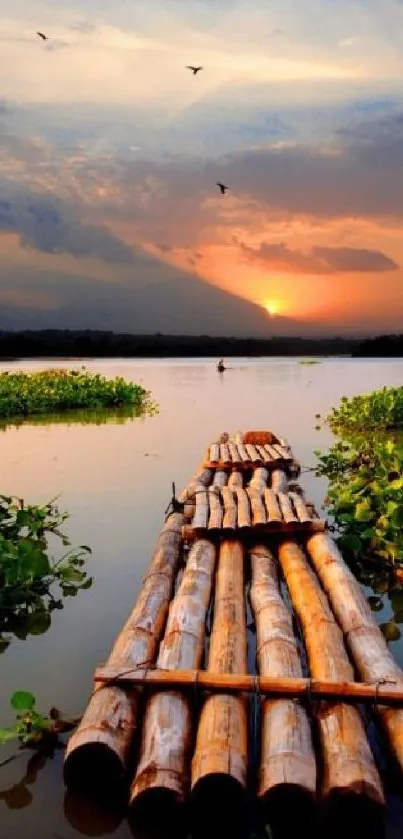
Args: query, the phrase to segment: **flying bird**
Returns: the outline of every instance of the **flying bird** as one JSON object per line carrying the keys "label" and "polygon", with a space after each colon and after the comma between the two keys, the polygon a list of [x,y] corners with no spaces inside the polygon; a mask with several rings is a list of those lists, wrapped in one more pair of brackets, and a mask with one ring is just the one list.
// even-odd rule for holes
{"label": "flying bird", "polygon": [[46,35],[41,32],[38,31],[36,34],[44,41],[49,40],[49,39]]}
{"label": "flying bird", "polygon": [[221,192],[222,195],[225,195],[225,193],[228,189],[229,191],[229,187],[219,182],[216,183],[216,184],[219,188]]}
{"label": "flying bird", "polygon": [[201,66],[195,66],[187,65],[186,68],[192,70],[193,74],[194,75],[198,74],[196,73],[203,69],[203,67]]}

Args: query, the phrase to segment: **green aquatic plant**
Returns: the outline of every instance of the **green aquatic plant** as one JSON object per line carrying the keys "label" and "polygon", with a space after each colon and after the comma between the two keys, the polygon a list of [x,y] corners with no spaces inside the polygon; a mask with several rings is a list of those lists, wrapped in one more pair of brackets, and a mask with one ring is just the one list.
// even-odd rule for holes
{"label": "green aquatic plant", "polygon": [[316,359],[308,359],[304,360],[300,360],[299,363],[301,365],[315,365],[320,363],[320,361]]}
{"label": "green aquatic plant", "polygon": [[[87,576],[84,565],[91,548],[84,545],[71,550],[69,538],[59,529],[68,517],[66,513],[60,511],[53,501],[44,506],[26,505],[22,499],[0,495],[0,652],[9,645],[9,632],[24,640],[28,634],[41,634],[47,630],[50,624],[52,610],[63,608],[61,596],[75,596],[80,589],[89,589],[92,584],[92,578]],[[70,549],[56,559],[49,555],[49,539],[57,540]]]}
{"label": "green aquatic plant", "polygon": [[318,459],[315,474],[329,478],[329,486],[325,503],[332,517],[341,548],[355,557],[359,555],[375,557],[392,563],[403,564],[403,441],[371,436],[338,440],[327,453],[315,452]]}
{"label": "green aquatic plant", "polygon": [[365,432],[382,429],[386,430],[403,429],[403,387],[385,387],[378,390],[348,398],[343,396],[339,405],[333,409],[326,419],[333,431]]}
{"label": "green aquatic plant", "polygon": [[98,374],[89,373],[83,368],[79,370],[54,369],[31,373],[20,371],[14,373],[6,372],[0,374],[0,417],[25,417],[35,414],[44,414],[52,412],[60,412],[73,409],[87,409],[96,410],[102,408],[116,409],[131,406],[145,410],[154,410],[155,406],[148,391],[141,385],[126,381],[121,377],[108,379]]}
{"label": "green aquatic plant", "polygon": [[17,712],[15,724],[10,727],[0,729],[0,745],[16,740],[20,742],[21,746],[43,749],[54,745],[60,734],[70,731],[77,725],[79,719],[69,719],[63,718],[59,710],[55,708],[50,709],[49,714],[45,715],[40,713],[36,710],[36,697],[28,691],[15,691],[11,697],[11,706]]}

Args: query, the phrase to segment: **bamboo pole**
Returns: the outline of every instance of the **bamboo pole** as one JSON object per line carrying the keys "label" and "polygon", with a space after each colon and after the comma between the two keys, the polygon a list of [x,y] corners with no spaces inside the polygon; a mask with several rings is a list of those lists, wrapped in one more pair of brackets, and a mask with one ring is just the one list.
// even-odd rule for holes
{"label": "bamboo pole", "polygon": [[237,509],[238,513],[237,520],[237,524],[238,528],[247,528],[251,526],[251,516],[249,499],[246,491],[240,487],[234,487],[234,493],[237,500]]}
{"label": "bamboo pole", "polygon": [[249,485],[249,486],[254,488],[263,493],[264,489],[267,487],[268,475],[269,474],[267,469],[263,467],[259,467],[255,469]]}
{"label": "bamboo pole", "polygon": [[[326,592],[338,621],[343,631],[346,642],[360,677],[366,681],[381,682],[386,679],[403,690],[403,672],[394,659],[381,632],[374,619],[367,602],[358,583],[344,561],[334,542],[328,534],[316,534],[307,540],[307,548],[312,562]],[[403,769],[403,709],[395,710],[383,708],[377,705],[376,709],[389,741],[393,753],[401,769]]]}
{"label": "bamboo pole", "polygon": [[[379,808],[384,804],[382,787],[371,753],[360,714],[355,708],[342,704],[322,706],[316,717],[320,737],[323,765],[323,774],[321,796],[326,808],[332,810],[337,801],[351,813],[372,811],[372,806]],[[346,653],[341,632],[330,609],[327,599],[298,545],[292,541],[284,541],[279,548],[279,558],[295,610],[303,630],[310,671],[313,677],[321,679],[353,680],[354,672]]]}
{"label": "bamboo pole", "polygon": [[267,523],[281,523],[283,520],[282,513],[278,501],[277,497],[275,493],[271,488],[264,489],[264,499],[266,508],[267,516]]}
{"label": "bamboo pole", "polygon": [[256,448],[258,451],[261,457],[263,462],[267,464],[272,462],[272,459],[268,452],[265,449],[263,445],[260,445],[256,444]]}
{"label": "bamboo pole", "polygon": [[228,464],[231,463],[231,459],[229,449],[227,443],[221,443],[220,446],[220,458],[221,462]]}
{"label": "bamboo pole", "polygon": [[208,494],[210,513],[208,523],[208,529],[219,529],[222,527],[223,515],[223,509],[221,503],[220,488],[216,486],[212,486],[208,488]]}
{"label": "bamboo pole", "polygon": [[[67,786],[78,789],[89,789],[99,793],[106,788],[110,791],[119,788],[124,781],[133,735],[137,725],[138,698],[134,692],[120,687],[103,685],[93,693],[79,726],[68,741],[64,765],[64,776]],[[181,529],[186,520],[182,514],[174,513],[169,518],[160,534],[148,573],[144,579],[133,611],[113,646],[107,663],[121,668],[136,667],[147,662],[153,663],[164,626],[182,548]]]}
{"label": "bamboo pole", "polygon": [[[259,778],[258,793],[264,804],[268,822],[282,820],[306,823],[313,815],[313,806],[316,790],[316,762],[312,741],[310,724],[306,711],[301,703],[291,699],[282,700],[271,699],[264,702],[263,714],[261,762]],[[265,546],[257,545],[250,552],[252,574],[251,601],[256,623],[257,658],[260,676],[260,690],[264,675],[274,679],[288,677],[296,679],[303,677],[296,638],[294,634],[291,615],[283,601],[280,590],[276,560]]]}
{"label": "bamboo pole", "polygon": [[262,496],[259,490],[253,486],[249,486],[246,491],[248,496],[250,500],[252,515],[252,522],[253,526],[257,526],[266,524],[266,513],[264,505]]}
{"label": "bamboo pole", "polygon": [[193,527],[202,529],[207,528],[209,513],[208,493],[206,488],[201,484],[199,484],[196,490],[195,497],[196,495],[196,506],[195,513],[192,524]]}
{"label": "bamboo pole", "polygon": [[274,469],[271,473],[271,488],[274,492],[278,493],[280,492],[287,493],[289,488],[289,484],[288,479],[285,472],[281,469]]}
{"label": "bamboo pole", "polygon": [[234,438],[240,457],[241,461],[246,462],[250,462],[250,458],[243,441],[243,435],[238,432]]}
{"label": "bamboo pole", "polygon": [[[130,790],[130,804],[135,811],[151,813],[154,807],[158,807],[161,823],[170,816],[176,805],[184,801],[188,791],[192,738],[192,709],[190,696],[175,691],[155,694],[148,700],[145,710],[142,731],[142,738],[138,767]],[[170,606],[166,629],[157,660],[157,667],[165,671],[199,667],[203,657],[206,614],[209,606],[216,555],[215,547],[207,540],[199,540],[192,547],[179,588]]]}
{"label": "bamboo pole", "polygon": [[303,497],[301,493],[296,491],[290,491],[289,496],[293,503],[294,508],[296,512],[298,519],[301,523],[307,523],[312,521],[312,519]]}
{"label": "bamboo pole", "polygon": [[[192,764],[192,802],[194,811],[200,817],[210,813],[215,804],[219,803],[220,813],[229,820],[235,809],[238,813],[244,805],[247,770],[247,711],[245,698],[225,694],[210,696],[205,702],[201,712]],[[216,584],[214,618],[209,651],[208,670],[220,673],[247,673],[247,648],[244,591],[244,572],[243,549],[238,541],[226,541],[221,544]]]}
{"label": "bamboo pole", "polygon": [[269,455],[272,461],[279,461],[280,459],[279,455],[275,448],[274,448],[272,444],[267,443],[264,447],[267,452]]}
{"label": "bamboo pole", "polygon": [[237,449],[237,447],[235,443],[231,441],[228,442],[228,448],[230,453],[231,461],[235,463],[239,463],[241,459]]}
{"label": "bamboo pole", "polygon": [[243,475],[241,471],[237,470],[233,470],[230,475],[228,481],[228,486],[232,489],[238,487],[243,488]]}
{"label": "bamboo pole", "polygon": [[181,493],[178,500],[183,503],[189,501],[193,502],[195,498],[195,493],[200,485],[207,487],[213,479],[214,473],[213,469],[202,467],[196,475],[191,480],[184,490]]}
{"label": "bamboo pole", "polygon": [[233,491],[230,487],[227,486],[222,488],[221,492],[224,506],[223,529],[235,530],[237,523],[237,506],[235,502]]}
{"label": "bamboo pole", "polygon": [[274,443],[273,446],[274,450],[276,451],[279,458],[285,461],[289,461],[293,459],[292,454],[284,447],[278,443]]}
{"label": "bamboo pole", "polygon": [[278,500],[283,517],[284,522],[288,524],[293,524],[298,523],[298,519],[292,507],[290,496],[286,493],[282,492],[278,492]]}
{"label": "bamboo pole", "polygon": [[216,470],[212,483],[213,485],[217,487],[221,487],[225,486],[228,482],[228,472],[224,470]]}
{"label": "bamboo pole", "polygon": [[245,443],[245,447],[249,457],[250,462],[259,463],[261,462],[261,458],[254,444],[250,443],[246,444]]}
{"label": "bamboo pole", "polygon": [[273,699],[304,698],[323,700],[339,700],[351,704],[386,705],[394,708],[403,706],[403,688],[402,684],[374,683],[324,680],[315,678],[271,677],[243,674],[215,673],[202,670],[177,670],[169,672],[157,669],[124,669],[111,665],[104,665],[97,668],[94,675],[94,681],[98,683],[114,681],[118,684],[152,688],[153,691],[173,689],[186,691],[200,688],[200,690],[229,693],[258,693]]}
{"label": "bamboo pole", "polygon": [[212,463],[218,463],[220,458],[220,444],[218,443],[213,443],[210,447],[210,449],[209,458]]}

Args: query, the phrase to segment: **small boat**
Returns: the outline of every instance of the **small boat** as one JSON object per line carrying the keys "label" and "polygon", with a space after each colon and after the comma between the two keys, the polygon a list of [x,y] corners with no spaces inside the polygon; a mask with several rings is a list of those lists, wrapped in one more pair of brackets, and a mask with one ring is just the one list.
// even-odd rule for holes
{"label": "small boat", "polygon": [[217,365],[217,371],[219,372],[223,372],[226,368],[223,359],[220,359]]}

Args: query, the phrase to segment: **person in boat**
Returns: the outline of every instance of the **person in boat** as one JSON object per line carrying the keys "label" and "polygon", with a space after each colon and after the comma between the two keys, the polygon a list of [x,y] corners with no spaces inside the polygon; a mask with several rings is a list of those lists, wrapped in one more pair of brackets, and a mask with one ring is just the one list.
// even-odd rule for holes
{"label": "person in boat", "polygon": [[225,359],[221,358],[218,363],[217,366],[217,370],[220,372],[224,371],[226,369],[225,367],[224,360]]}

